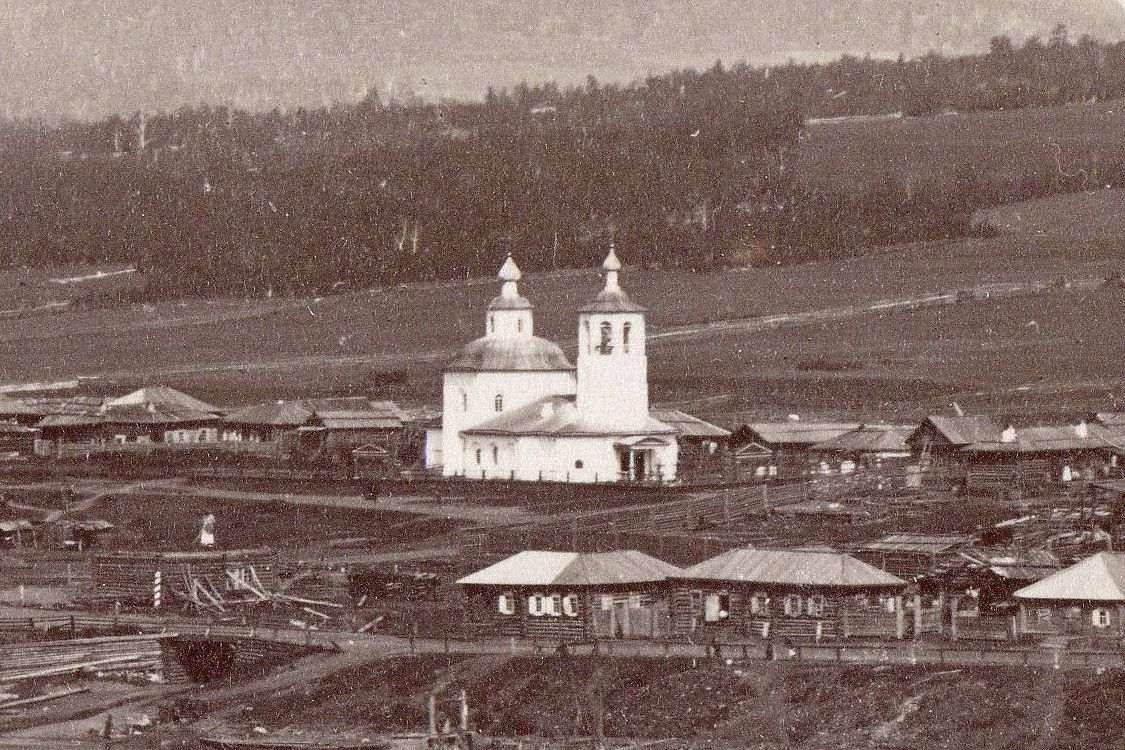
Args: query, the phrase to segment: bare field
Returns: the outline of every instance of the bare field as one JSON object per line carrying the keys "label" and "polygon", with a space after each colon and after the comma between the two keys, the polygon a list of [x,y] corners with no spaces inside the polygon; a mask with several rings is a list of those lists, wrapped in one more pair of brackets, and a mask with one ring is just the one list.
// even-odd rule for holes
{"label": "bare field", "polygon": [[1097,159],[1102,165],[1121,159],[1121,134],[1125,128],[1125,105],[1120,100],[1075,106],[939,115],[933,117],[828,122],[810,126],[797,163],[811,182],[839,186],[843,175],[850,187],[893,175],[900,179],[929,179],[942,174],[951,179],[958,165],[970,164],[984,174],[1012,180],[1029,170],[1075,172],[1075,167]]}

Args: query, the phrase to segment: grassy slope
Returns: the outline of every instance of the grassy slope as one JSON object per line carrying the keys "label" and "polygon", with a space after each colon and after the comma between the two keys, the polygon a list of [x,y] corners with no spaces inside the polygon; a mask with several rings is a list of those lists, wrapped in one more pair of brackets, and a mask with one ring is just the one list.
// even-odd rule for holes
{"label": "grassy slope", "polygon": [[940,748],[973,747],[1018,748],[1029,746],[1052,748],[1089,746],[1104,732],[1115,733],[1125,695],[1125,683],[1119,674],[1059,673],[1028,670],[978,668],[947,671],[906,667],[892,669],[811,667],[761,663],[741,671],[705,666],[694,669],[689,661],[633,661],[488,657],[452,660],[429,658],[390,661],[340,672],[287,693],[253,700],[240,720],[247,725],[313,727],[323,730],[416,730],[425,724],[425,694],[435,682],[451,697],[462,685],[468,690],[475,724],[487,733],[571,737],[591,734],[590,693],[605,690],[607,735],[621,737],[680,737],[679,747],[893,747]]}
{"label": "grassy slope", "polygon": [[[214,403],[234,404],[303,394],[362,390],[371,371],[405,370],[411,380],[388,389],[390,397],[436,401],[441,359],[483,329],[483,309],[497,288],[491,279],[471,283],[382,289],[316,300],[210,301],[66,312],[49,316],[0,320],[0,382],[100,374],[124,387],[138,381],[161,381],[193,390]],[[729,333],[653,343],[651,372],[655,400],[690,399],[732,391],[735,401],[714,413],[863,410],[890,415],[947,404],[951,399],[1045,379],[1060,386],[1108,381],[1082,397],[1080,405],[1115,397],[1113,358],[1120,353],[1113,310],[1121,298],[1106,290],[1085,299],[1055,295],[861,319],[829,325],[742,335]],[[1019,204],[992,212],[992,222],[1007,232],[996,238],[887,249],[852,260],[787,267],[696,274],[684,271],[630,270],[624,280],[631,294],[648,308],[651,331],[714,320],[836,307],[996,281],[1052,280],[1121,270],[1118,236],[1125,227],[1125,191],[1104,191]],[[1054,157],[1048,144],[1061,138],[1076,148],[1101,148],[1117,137],[1102,126],[1122,116],[1111,104],[1068,109],[958,116],[928,120],[816,126],[809,156],[815,166],[857,178],[831,161],[839,151],[855,166],[909,155],[922,168],[949,171],[956,165],[956,143],[985,141],[974,153],[994,166]],[[592,273],[527,278],[523,290],[536,302],[538,333],[563,343],[573,338],[577,306],[594,294],[599,282]],[[1042,408],[1018,400],[998,404],[1016,411]],[[816,369],[816,362],[842,362],[847,368]]]}

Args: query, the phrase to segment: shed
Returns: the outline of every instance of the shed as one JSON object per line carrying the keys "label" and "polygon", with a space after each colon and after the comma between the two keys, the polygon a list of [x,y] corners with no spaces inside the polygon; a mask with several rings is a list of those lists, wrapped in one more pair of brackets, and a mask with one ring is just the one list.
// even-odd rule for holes
{"label": "shed", "polygon": [[960,560],[959,553],[973,545],[977,540],[976,536],[959,534],[929,534],[897,532],[885,536],[878,540],[864,544],[856,552],[857,557],[883,570],[907,579],[912,579],[932,572],[943,566]]}
{"label": "shed", "polygon": [[858,468],[878,468],[889,462],[906,463],[911,457],[911,452],[906,440],[915,429],[909,425],[865,425],[815,444],[809,449],[813,459],[817,464],[817,473],[835,473],[846,474],[854,472]]}
{"label": "shed", "polygon": [[814,445],[859,428],[860,423],[815,422],[794,419],[786,421],[746,423],[732,434],[731,442],[736,451],[741,447],[753,443],[772,453],[769,464],[763,464],[759,461],[753,461],[757,477],[757,466],[765,466],[764,476],[801,476],[810,473],[812,468],[810,457],[811,450]]}
{"label": "shed", "polygon": [[678,567],[638,551],[624,550],[598,553],[523,551],[458,580],[466,595],[466,618],[493,634],[548,638],[562,641],[596,637],[658,637],[668,633],[668,577],[681,571]]}

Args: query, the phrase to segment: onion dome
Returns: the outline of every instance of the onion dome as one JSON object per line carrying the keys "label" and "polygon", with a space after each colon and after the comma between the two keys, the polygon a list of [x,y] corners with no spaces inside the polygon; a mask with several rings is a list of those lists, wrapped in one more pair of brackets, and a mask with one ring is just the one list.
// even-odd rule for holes
{"label": "onion dome", "polygon": [[607,255],[601,267],[605,273],[605,286],[591,302],[579,308],[579,313],[636,313],[645,312],[644,308],[632,302],[620,286],[618,277],[622,264],[616,253],[615,247],[612,242]]}
{"label": "onion dome", "polygon": [[498,277],[502,282],[500,294],[492,300],[488,307],[489,311],[502,310],[521,310],[532,309],[532,305],[528,299],[520,295],[518,289],[518,282],[522,277],[522,273],[515,262],[510,252],[498,273]]}

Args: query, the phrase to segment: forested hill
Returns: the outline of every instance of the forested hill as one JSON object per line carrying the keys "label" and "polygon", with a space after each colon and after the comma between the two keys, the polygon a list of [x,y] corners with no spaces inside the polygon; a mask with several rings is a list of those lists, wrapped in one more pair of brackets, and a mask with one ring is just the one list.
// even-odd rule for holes
{"label": "forested hill", "polygon": [[1005,108],[1081,102],[1125,95],[1125,46],[1073,40],[1060,28],[1047,40],[1017,45],[998,37],[986,55],[892,62],[846,58],[829,65],[790,65],[761,70],[742,65],[653,76],[631,86],[603,85],[592,78],[583,87],[519,86],[470,102],[381,101],[375,93],[358,104],[257,113],[212,106],[54,127],[20,121],[0,128],[0,261],[15,265],[106,259],[137,263],[145,273],[147,297],[323,291],[383,283],[492,273],[505,251],[514,250],[527,269],[592,265],[613,235],[629,261],[690,266],[790,262],[858,252],[866,247],[963,234],[977,206],[1086,186],[1089,174],[1048,169],[1011,184],[993,184],[971,164],[904,185],[890,175],[874,184],[811,185],[795,167],[807,116]]}

